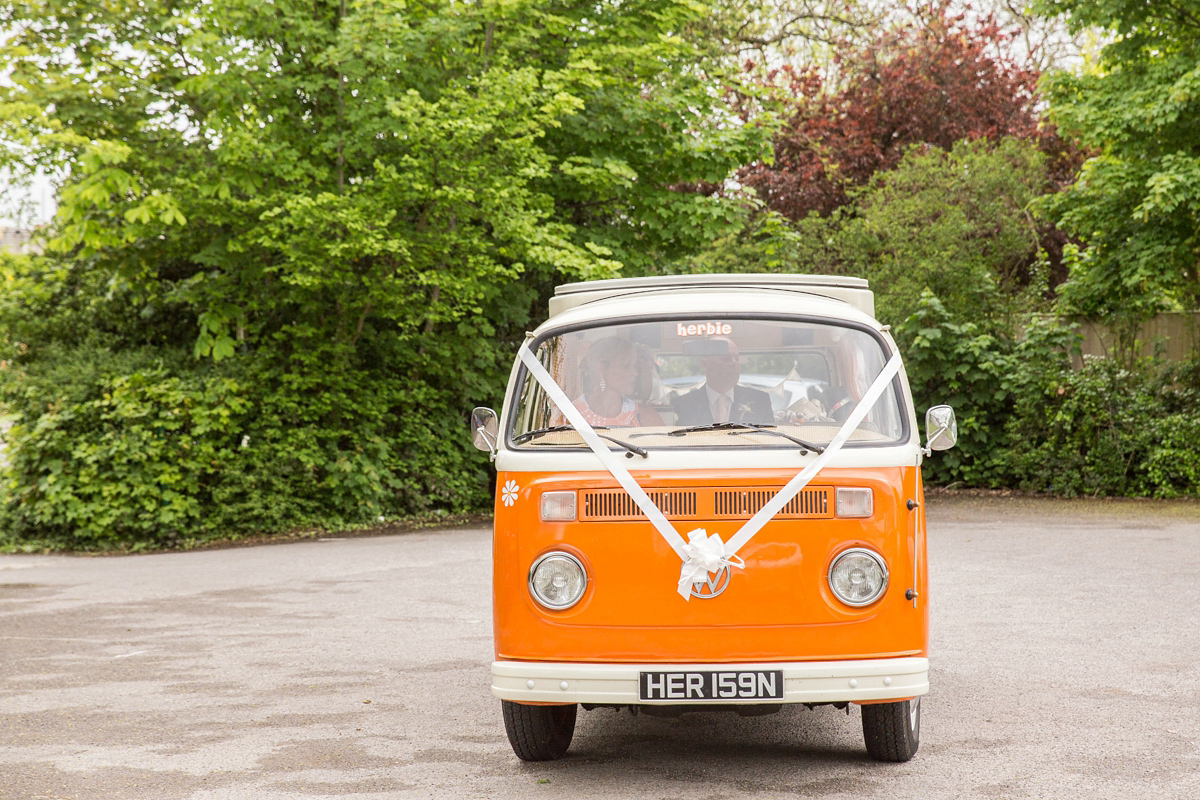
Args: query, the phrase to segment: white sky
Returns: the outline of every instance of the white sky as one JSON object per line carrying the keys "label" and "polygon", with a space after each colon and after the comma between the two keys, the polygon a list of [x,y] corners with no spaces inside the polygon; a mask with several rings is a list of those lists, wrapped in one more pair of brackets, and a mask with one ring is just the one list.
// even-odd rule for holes
{"label": "white sky", "polygon": [[10,183],[7,176],[0,171],[0,226],[25,228],[48,222],[53,216],[56,210],[53,187],[48,179],[41,175],[37,176],[29,186],[15,186]]}

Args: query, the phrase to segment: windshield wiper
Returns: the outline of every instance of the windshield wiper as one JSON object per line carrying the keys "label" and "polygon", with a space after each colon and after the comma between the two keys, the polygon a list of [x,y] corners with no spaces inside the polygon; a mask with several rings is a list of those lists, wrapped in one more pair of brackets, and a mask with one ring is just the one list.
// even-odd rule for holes
{"label": "windshield wiper", "polygon": [[790,435],[776,429],[774,425],[734,422],[723,422],[694,426],[668,431],[667,436],[681,436],[692,432],[724,430],[738,431],[745,430],[773,434],[787,439],[799,445],[803,448],[801,455],[805,455],[809,449],[820,454],[825,448]]}
{"label": "windshield wiper", "polygon": [[[577,431],[573,425],[559,425],[532,430],[521,434],[513,438],[514,443],[519,444],[545,434],[563,431]],[[635,453],[644,458],[648,458],[648,450],[604,434],[596,433],[599,437],[627,449],[626,457],[631,459]],[[608,430],[607,426],[593,426],[593,430]]]}

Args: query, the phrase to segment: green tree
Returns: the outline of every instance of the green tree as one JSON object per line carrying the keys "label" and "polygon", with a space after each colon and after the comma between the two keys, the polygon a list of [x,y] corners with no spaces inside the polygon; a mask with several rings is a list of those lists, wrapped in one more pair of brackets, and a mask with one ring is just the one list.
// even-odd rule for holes
{"label": "green tree", "polygon": [[1114,38],[1102,51],[1095,68],[1079,74],[1060,72],[1046,74],[1043,85],[1050,103],[1049,116],[1064,131],[1098,153],[1086,163],[1075,184],[1062,193],[1045,198],[1041,209],[1082,243],[1071,264],[1070,280],[1061,288],[1067,310],[1120,323],[1130,332],[1139,321],[1166,308],[1200,308],[1200,108],[1200,6],[1193,2],[1146,3],[1129,0],[1043,0],[1039,9],[1048,14],[1064,14],[1075,31],[1091,26],[1107,29]]}
{"label": "green tree", "polygon": [[699,272],[747,271],[770,272],[790,271],[850,275],[868,278],[875,293],[877,317],[890,324],[898,325],[919,309],[924,291],[932,290],[944,312],[957,321],[970,321],[990,333],[1008,337],[1018,314],[1041,304],[1049,282],[1039,241],[1044,234],[1025,207],[1049,187],[1045,158],[1034,143],[1017,139],[959,141],[950,151],[920,146],[910,148],[893,170],[878,172],[867,185],[851,192],[849,203],[825,218],[815,212],[793,223],[749,203],[748,225],[715,241],[707,250],[682,262],[681,269]]}
{"label": "green tree", "polygon": [[894,170],[878,173],[870,185],[858,193],[852,213],[840,232],[843,270],[869,279],[876,294],[877,316],[895,325],[915,312],[924,289],[931,289],[952,317],[981,324],[986,330],[1011,330],[1016,314],[1036,303],[1047,288],[1046,276],[1039,265],[1039,233],[1025,206],[1047,188],[1044,158],[1033,143],[1007,138],[993,145],[985,141],[957,143],[950,152],[932,148],[911,149]]}
{"label": "green tree", "polygon": [[[487,471],[469,447],[460,422],[474,403],[497,403],[514,340],[542,310],[547,288],[559,281],[650,271],[721,233],[735,213],[723,198],[673,191],[675,185],[722,180],[763,146],[764,128],[728,119],[720,93],[728,83],[705,44],[691,37],[709,6],[681,0],[526,0],[464,4],[417,0],[319,0],[315,3],[176,0],[104,3],[93,0],[0,1],[0,25],[12,32],[0,49],[13,83],[0,97],[0,137],[9,141],[0,167],[59,169],[61,205],[45,258],[32,263],[20,280],[23,301],[7,304],[9,403],[20,407],[10,509],[32,532],[64,517],[38,511],[54,497],[37,488],[52,463],[64,462],[65,481],[81,451],[64,443],[118,435],[142,442],[144,415],[108,414],[100,404],[116,385],[159,404],[184,392],[220,399],[230,413],[204,435],[222,437],[204,470],[181,488],[192,523],[234,524],[224,509],[241,508],[244,526],[279,527],[316,521],[333,524],[434,507],[459,508],[483,504]],[[34,430],[55,401],[51,346],[136,351],[140,357],[106,359],[106,374],[58,375],[77,387],[52,456],[40,457]],[[176,436],[162,440],[158,458],[188,458]],[[152,513],[136,535],[157,535]],[[99,491],[86,502],[127,502]]]}

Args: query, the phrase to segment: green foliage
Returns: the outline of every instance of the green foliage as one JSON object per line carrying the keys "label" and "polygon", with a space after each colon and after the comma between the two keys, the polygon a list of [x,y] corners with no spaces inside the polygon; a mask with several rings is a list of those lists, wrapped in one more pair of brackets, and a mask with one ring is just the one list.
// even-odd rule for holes
{"label": "green foliage", "polygon": [[894,170],[878,173],[870,184],[851,194],[853,202],[825,217],[813,214],[792,224],[754,200],[747,201],[745,224],[677,267],[682,272],[797,272],[867,277],[875,294],[877,318],[896,325],[918,311],[924,291],[932,290],[950,315],[976,321],[984,331],[1010,330],[1020,314],[1038,307],[1048,286],[1038,247],[1039,233],[1025,207],[1046,188],[1045,159],[1033,144],[1014,138],[992,143],[983,140],[959,143],[949,152],[918,147],[910,149]]}
{"label": "green foliage", "polygon": [[160,545],[303,527],[341,527],[437,508],[460,510],[487,488],[459,432],[462,426],[451,400],[418,383],[415,393],[403,382],[363,384],[361,374],[293,373],[281,381],[270,365],[239,363],[197,371],[182,351],[168,361],[159,347],[114,353],[93,340],[86,349],[49,348],[31,368],[8,366],[0,383],[5,406],[15,412],[17,422],[5,438],[11,453],[4,520],[9,536],[80,548],[125,547],[137,542]]}
{"label": "green foliage", "polygon": [[[673,188],[721,180],[762,150],[766,129],[729,120],[721,93],[730,84],[710,46],[685,35],[706,20],[710,4],[681,0],[448,4],[431,0],[259,4],[232,0],[116,4],[85,0],[31,0],[0,4],[0,21],[11,33],[0,47],[12,84],[0,89],[0,135],[15,145],[0,155],[0,168],[58,170],[64,177],[47,257],[28,263],[0,304],[7,374],[0,377],[0,394],[21,416],[12,438],[7,517],[23,537],[75,537],[78,545],[98,545],[104,525],[122,540],[161,540],[184,528],[204,535],[305,525],[341,525],[433,508],[461,510],[486,504],[487,464],[470,446],[463,422],[472,405],[498,405],[513,348],[556,282],[650,271],[728,230],[739,211],[729,200]],[[191,402],[180,435],[155,438],[173,403]],[[119,491],[101,486],[108,479],[137,483]],[[84,370],[94,350],[103,370]],[[54,491],[42,484],[58,462]]]}
{"label": "green foliage", "polygon": [[1183,398],[1189,392],[1194,402],[1196,387],[1180,387],[1176,375],[1148,361],[1137,364],[1131,369],[1112,359],[1087,360],[1083,368],[1046,375],[1040,390],[1020,395],[1014,418],[1009,425],[1011,469],[1020,488],[1071,496],[1080,494],[1097,495],[1172,497],[1197,494],[1200,483],[1200,450],[1196,446],[1200,432],[1200,405]]}
{"label": "green foliage", "polygon": [[989,486],[1000,480],[997,456],[1005,446],[1004,423],[1011,411],[1013,401],[1010,384],[1015,361],[1011,343],[983,331],[973,322],[957,322],[933,293],[926,290],[920,299],[917,310],[896,329],[896,336],[905,354],[906,368],[914,397],[921,412],[933,405],[948,404],[955,408],[959,437],[958,445],[925,462],[926,480],[932,484],[965,483],[972,486]]}
{"label": "green foliage", "polygon": [[[960,410],[963,444],[930,463],[932,480],[988,485],[1018,481],[1056,491],[1189,492],[1196,486],[1197,380],[1091,364],[1079,375],[1066,371],[1064,332],[1034,325],[1020,342],[1007,334],[1047,289],[1038,232],[1024,208],[1047,188],[1046,166],[1033,144],[1008,140],[909,150],[894,169],[878,173],[833,214],[787,222],[761,205],[716,191],[738,167],[761,162],[772,124],[746,111],[760,104],[727,63],[738,36],[759,36],[774,23],[724,0],[530,0],[471,4],[400,0],[332,2],[0,0],[6,85],[0,88],[0,169],[59,175],[59,210],[44,257],[0,256],[0,402],[17,423],[8,435],[0,537],[78,547],[125,547],[293,528],[359,525],[382,516],[484,507],[489,474],[461,425],[473,405],[497,405],[515,342],[541,313],[552,285],[567,280],[673,271],[804,271],[869,277],[883,321],[897,323],[920,403],[950,401]],[[1193,304],[1197,290],[1196,29],[1179,11],[1118,0],[1046,2],[1088,25],[1111,18],[1120,34],[1095,74],[1055,77],[1050,86],[1059,123],[1102,152],[1071,191],[1043,206],[1088,246],[1075,251],[1065,298],[1073,310],[1136,320],[1165,305]],[[775,33],[821,23],[800,12]],[[740,119],[725,104],[738,96]]]}
{"label": "green foliage", "polygon": [[843,271],[839,235],[840,218],[823,218],[816,215],[794,222],[767,208],[751,193],[738,196],[742,204],[742,221],[736,228],[712,241],[705,249],[672,266],[672,271],[683,273],[786,273],[801,268],[804,272],[820,274],[839,274]]}
{"label": "green foliage", "polygon": [[917,148],[909,151],[894,170],[878,173],[872,183],[857,196],[853,216],[842,230],[843,257],[850,273],[868,277],[876,297],[877,317],[896,324],[915,312],[924,289],[933,290],[951,315],[980,321],[983,325],[1010,328],[1018,311],[1029,309],[1046,287],[1046,276],[1037,270],[1039,234],[1025,207],[1047,187],[1043,157],[1033,144],[1016,138],[993,142],[958,142],[951,151]]}
{"label": "green foliage", "polygon": [[115,355],[96,345],[88,352],[51,347],[40,371],[32,373],[9,366],[4,381],[6,406],[17,414],[17,421],[6,437],[10,460],[6,526],[16,537],[35,531],[38,538],[96,547],[131,541],[172,542],[203,525],[204,496],[233,452],[237,418],[248,408],[235,381],[217,377],[190,376],[185,379],[170,376],[158,353],[141,351]]}
{"label": "green foliage", "polygon": [[925,461],[924,472],[929,484],[980,487],[1011,487],[1070,496],[1079,494],[1170,497],[1200,494],[1200,362],[1169,369],[1148,360],[1129,368],[1117,360],[1087,358],[1082,369],[1072,368],[1069,355],[1077,348],[1077,333],[1050,317],[1032,317],[1018,339],[981,332],[977,324],[954,318],[932,293],[926,292],[917,311],[896,330],[919,413],[940,402],[955,408],[959,432],[958,445]]}
{"label": "green foliage", "polygon": [[[426,352],[413,354],[395,337],[365,336],[355,348],[317,337],[293,338],[277,349],[257,348],[219,362],[194,360],[188,347],[128,343],[165,327],[145,323],[160,313],[148,305],[133,313],[135,294],[128,290],[101,295],[92,284],[96,272],[56,268],[53,262],[26,259],[0,301],[0,327],[9,333],[0,378],[0,404],[17,422],[5,437],[10,464],[0,491],[6,506],[1,539],[77,548],[137,547],[309,527],[361,526],[385,518],[437,510],[461,511],[486,506],[488,477],[463,431],[463,398],[489,398],[501,393],[509,355],[489,341],[496,329],[481,319],[461,321],[453,336],[431,337]],[[422,364],[456,363],[458,372],[411,380]]]}
{"label": "green foliage", "polygon": [[1200,137],[1200,17],[1193,4],[1138,3],[1127,0],[1046,0],[1040,5],[1048,12],[1065,13],[1074,27],[1100,26],[1109,29],[1115,38],[1102,52],[1096,70],[1079,74],[1055,73],[1044,78],[1050,117],[1064,131],[1098,153],[1086,163],[1075,185],[1042,201],[1039,209],[1085,246],[1074,253],[1069,281],[1061,288],[1066,310],[1124,325],[1128,337],[1139,322],[1166,308],[1200,308],[1200,159],[1195,146]]}

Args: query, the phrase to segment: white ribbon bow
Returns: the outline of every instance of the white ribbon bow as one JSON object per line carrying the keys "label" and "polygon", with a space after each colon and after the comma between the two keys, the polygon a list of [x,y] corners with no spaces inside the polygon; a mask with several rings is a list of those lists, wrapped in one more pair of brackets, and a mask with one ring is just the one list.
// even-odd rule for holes
{"label": "white ribbon bow", "polygon": [[693,585],[704,582],[710,573],[714,573],[727,566],[744,568],[744,561],[734,554],[727,554],[725,544],[716,533],[710,535],[703,529],[695,529],[688,534],[690,540],[683,547],[685,557],[678,584],[678,593],[687,601],[690,597]]}

